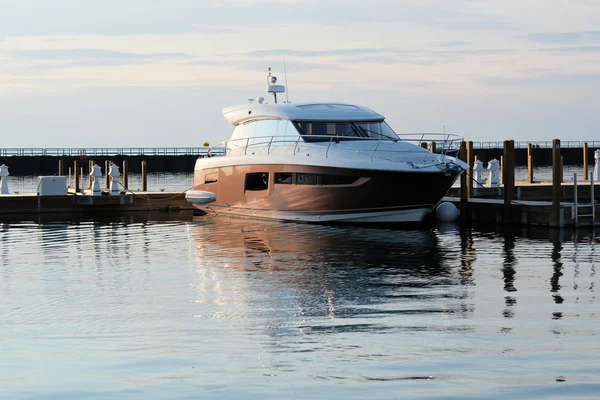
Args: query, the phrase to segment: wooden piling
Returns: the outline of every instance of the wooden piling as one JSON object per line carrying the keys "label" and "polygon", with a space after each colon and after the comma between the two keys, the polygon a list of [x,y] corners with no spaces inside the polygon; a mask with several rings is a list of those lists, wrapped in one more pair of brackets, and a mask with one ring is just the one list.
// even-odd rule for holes
{"label": "wooden piling", "polygon": [[142,191],[147,191],[147,163],[146,161],[142,161],[141,169],[142,179]]}
{"label": "wooden piling", "polygon": [[511,212],[512,201],[515,197],[515,161],[514,140],[506,140],[504,143],[504,157],[502,165],[502,174],[504,182],[504,186],[503,190],[504,196],[504,223],[508,224],[512,223],[512,210]]}
{"label": "wooden piling", "polygon": [[109,189],[110,189],[110,182],[111,178],[108,174],[110,167],[110,162],[109,160],[105,160],[105,168],[106,184],[106,188]]}
{"label": "wooden piling", "polygon": [[502,154],[500,157],[500,163],[499,167],[500,171],[500,184],[503,185],[504,183],[503,169],[504,161],[504,157]]}
{"label": "wooden piling", "polygon": [[58,176],[63,176],[64,174],[64,162],[61,158],[58,163]]}
{"label": "wooden piling", "polygon": [[588,143],[584,141],[583,146],[583,170],[584,180],[588,182],[589,177],[588,164]]}
{"label": "wooden piling", "polygon": [[530,142],[527,147],[527,157],[528,177],[528,181],[530,184],[534,182],[533,169],[533,160],[532,149],[532,145]]}
{"label": "wooden piling", "polygon": [[468,140],[467,145],[467,162],[469,166],[468,170],[467,183],[467,197],[472,199],[473,195],[473,167],[474,163],[473,142]]}
{"label": "wooden piling", "polygon": [[550,226],[557,227],[562,227],[562,219],[560,213],[560,205],[562,192],[561,181],[562,171],[560,141],[559,139],[554,139],[552,145],[552,170],[553,174],[552,189],[552,210]]}
{"label": "wooden piling", "polygon": [[123,161],[122,174],[122,183],[125,190],[129,189],[128,188],[128,161],[126,160]]}
{"label": "wooden piling", "polygon": [[79,161],[78,160],[74,160],[74,188],[75,192],[78,192],[79,190],[80,178],[80,174]]}
{"label": "wooden piling", "polygon": [[[466,173],[461,174],[460,182],[461,206],[461,212],[464,217],[468,220],[467,214],[468,202],[468,195],[467,180],[468,178]],[[468,157],[467,156],[467,146],[465,141],[461,141],[460,146],[459,153],[461,161],[467,162]]]}
{"label": "wooden piling", "polygon": [[560,181],[561,183],[564,182],[564,162],[562,154],[560,157],[560,166],[559,170],[560,174]]}
{"label": "wooden piling", "polygon": [[91,174],[93,173],[94,160],[89,160],[88,176],[89,178],[89,189],[91,189],[93,184],[93,179],[94,179]]}
{"label": "wooden piling", "polygon": [[433,141],[430,143],[429,150],[432,153],[436,153],[436,143],[437,142]]}

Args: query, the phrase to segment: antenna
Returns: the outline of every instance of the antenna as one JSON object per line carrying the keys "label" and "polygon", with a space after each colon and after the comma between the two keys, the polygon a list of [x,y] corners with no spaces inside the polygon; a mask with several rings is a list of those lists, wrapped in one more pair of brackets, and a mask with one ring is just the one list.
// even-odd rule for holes
{"label": "antenna", "polygon": [[285,91],[285,86],[281,85],[277,85],[277,78],[271,74],[271,68],[269,68],[269,73],[267,77],[267,91],[274,96],[274,103],[277,104],[277,93],[284,93]]}
{"label": "antenna", "polygon": [[284,67],[285,82],[286,92],[286,102],[289,103],[289,89],[287,77],[287,70],[286,65],[285,56],[283,57]]}

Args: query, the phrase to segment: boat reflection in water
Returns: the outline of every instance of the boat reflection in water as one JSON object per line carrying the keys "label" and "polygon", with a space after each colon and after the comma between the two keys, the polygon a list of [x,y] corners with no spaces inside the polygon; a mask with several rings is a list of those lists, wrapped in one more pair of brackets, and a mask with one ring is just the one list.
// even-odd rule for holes
{"label": "boat reflection in water", "polygon": [[[448,329],[445,322],[436,328],[437,322],[430,320],[432,315],[439,315],[438,321],[443,321],[445,315],[470,313],[465,301],[468,291],[460,286],[465,280],[460,274],[461,266],[453,253],[445,253],[435,232],[420,230],[384,230],[337,226],[325,226],[248,220],[223,216],[191,227],[195,243],[200,303],[210,297],[209,292],[217,293],[222,304],[231,303],[246,304],[237,311],[267,315],[269,327],[280,325],[290,330],[292,324],[303,333],[346,330],[375,331],[394,329]],[[409,320],[385,320],[385,316],[412,316]],[[246,287],[227,287],[242,282]],[[316,317],[308,322],[307,317]]]}

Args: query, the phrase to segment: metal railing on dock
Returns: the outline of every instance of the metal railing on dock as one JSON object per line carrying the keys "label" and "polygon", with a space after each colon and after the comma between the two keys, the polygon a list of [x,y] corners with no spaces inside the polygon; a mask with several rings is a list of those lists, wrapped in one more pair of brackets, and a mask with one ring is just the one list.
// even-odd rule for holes
{"label": "metal railing on dock", "polygon": [[[4,157],[11,156],[70,156],[74,157],[81,156],[113,156],[122,155],[131,156],[144,155],[167,156],[193,155],[204,156],[208,155],[209,147],[154,147],[148,148],[144,147],[126,148],[107,148],[95,147],[93,148],[0,148],[0,156]],[[212,155],[223,153],[214,147],[211,151]]]}

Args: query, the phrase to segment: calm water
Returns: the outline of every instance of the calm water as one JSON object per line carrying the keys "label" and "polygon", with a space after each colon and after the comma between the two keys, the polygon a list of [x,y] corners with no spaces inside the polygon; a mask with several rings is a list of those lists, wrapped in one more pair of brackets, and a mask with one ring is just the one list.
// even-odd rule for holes
{"label": "calm water", "polygon": [[600,311],[596,297],[597,269],[600,262],[600,242],[591,232],[575,234],[544,231],[507,232],[464,230],[451,226],[423,231],[412,231],[277,223],[204,216],[166,221],[148,221],[139,216],[103,221],[0,223],[0,398],[78,399],[201,398],[277,399],[372,398],[596,398],[600,392]]}

